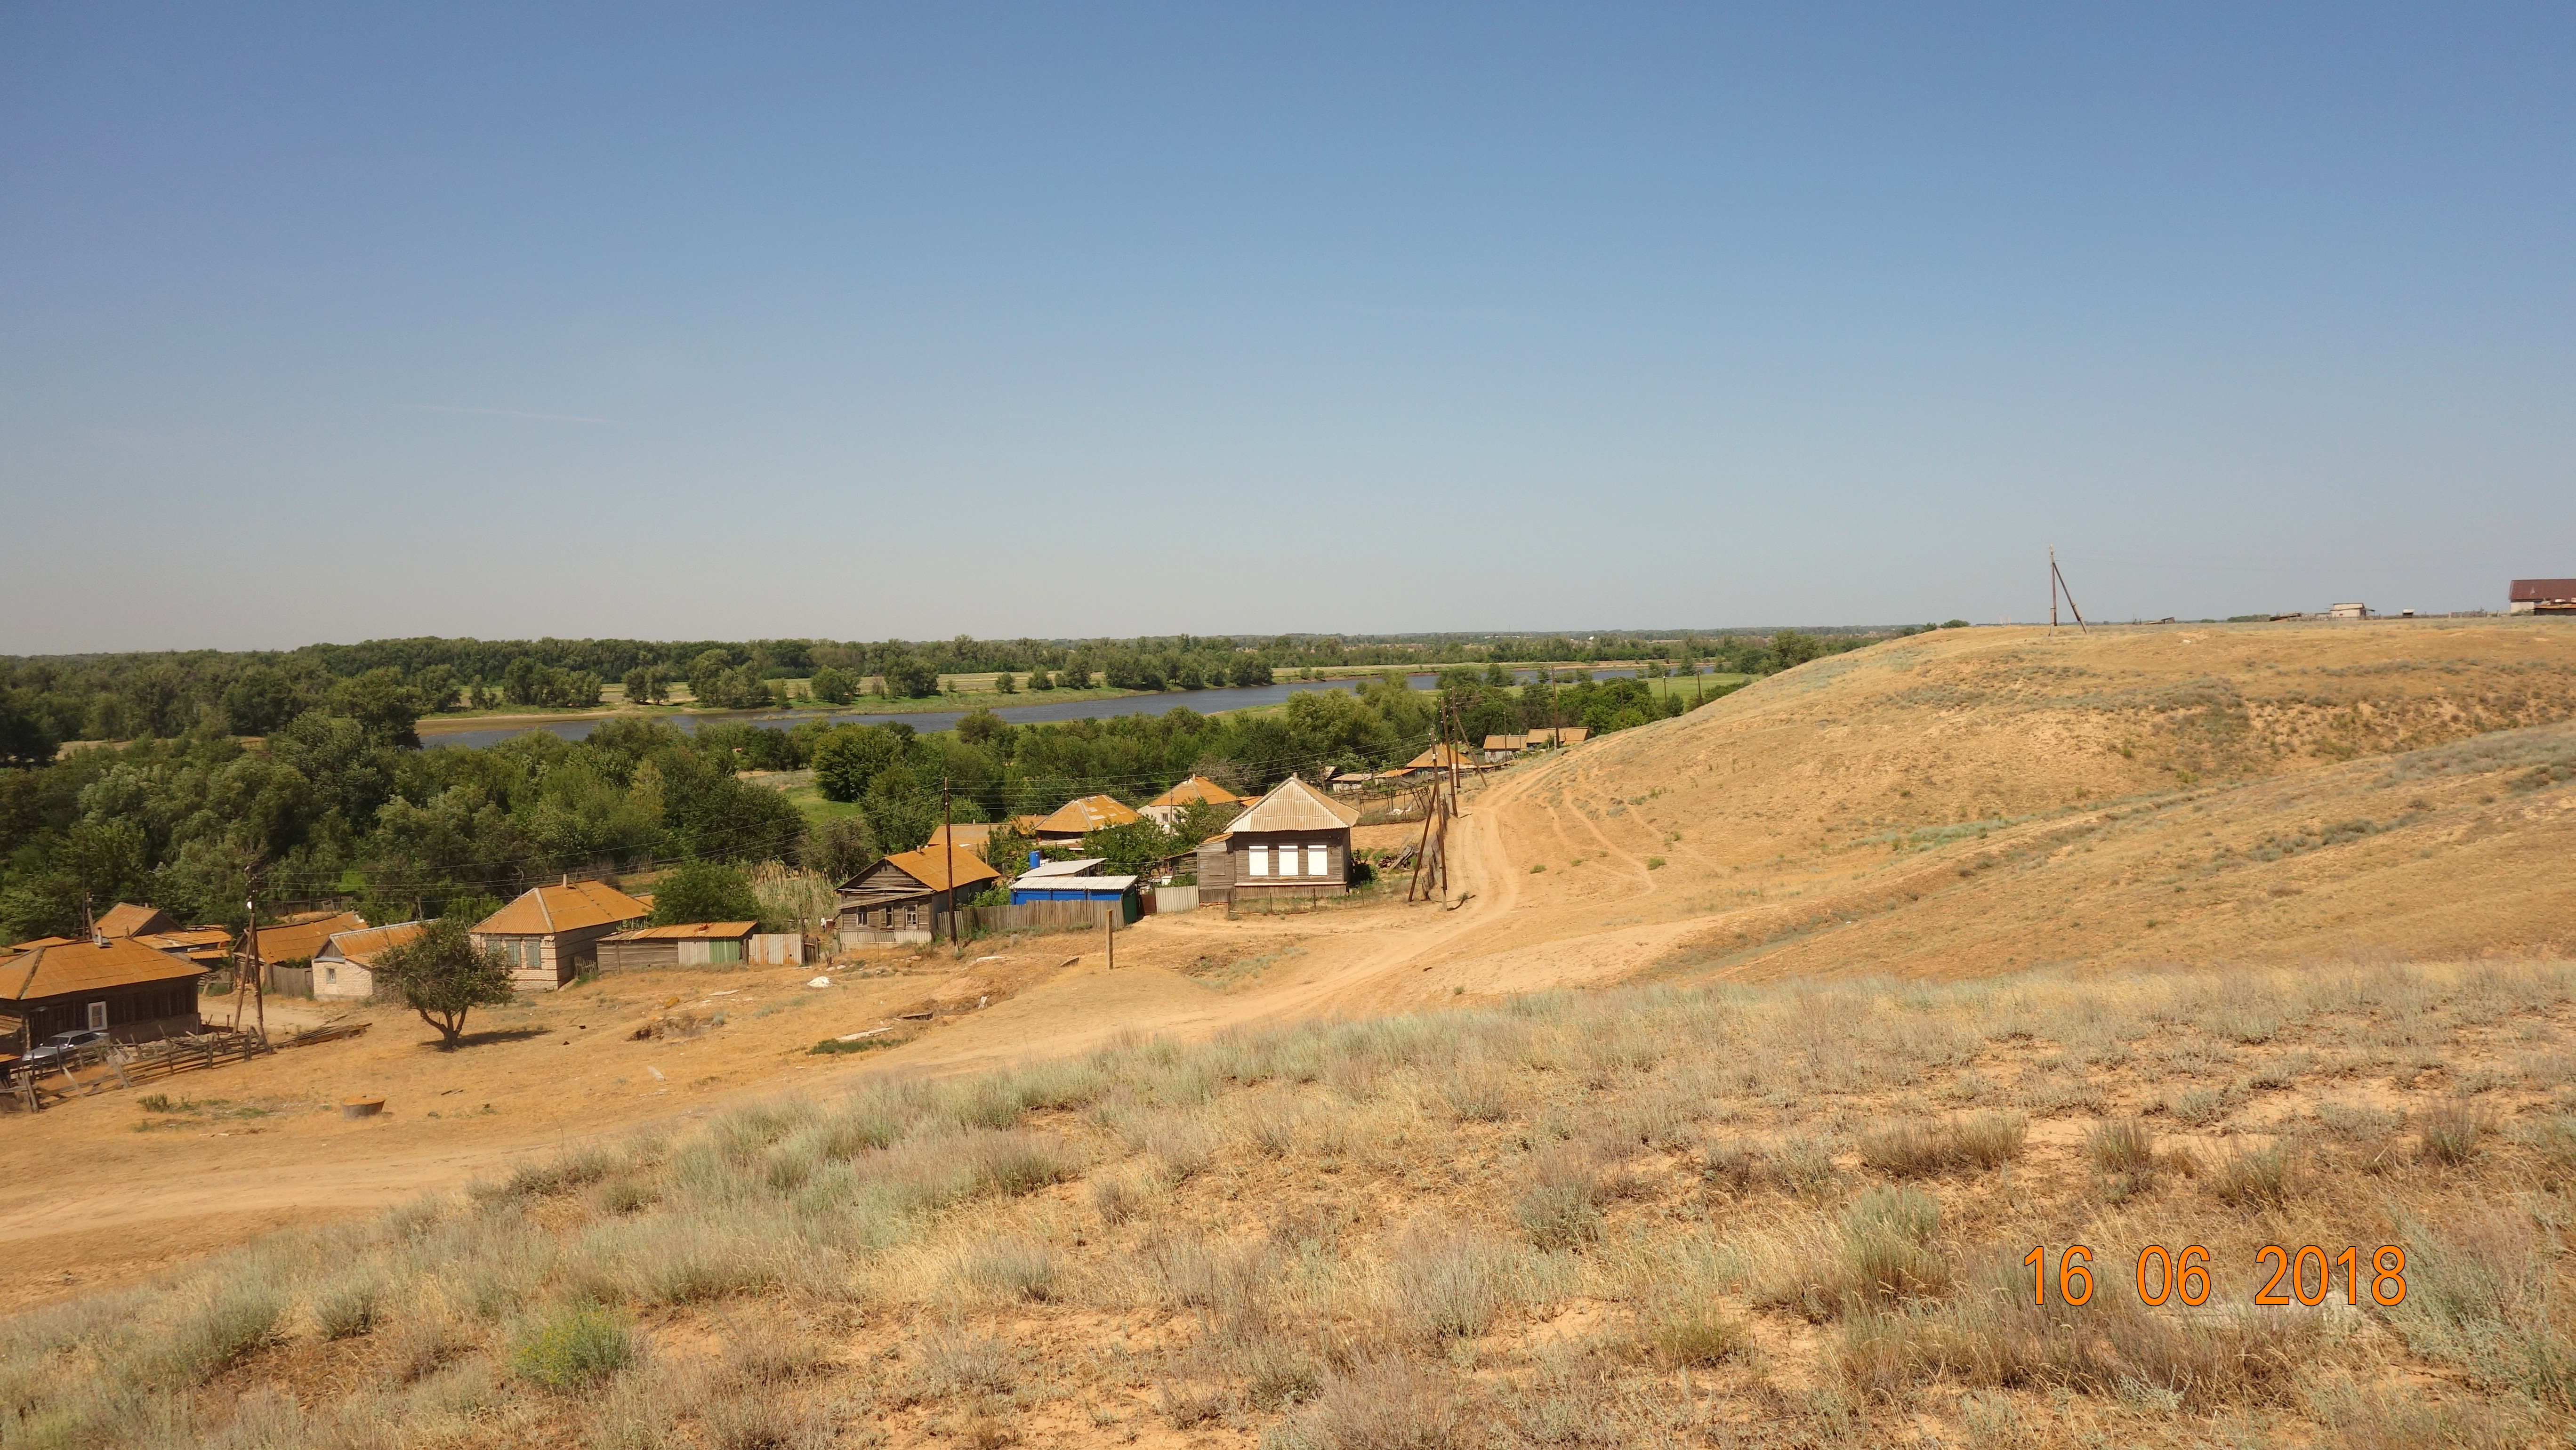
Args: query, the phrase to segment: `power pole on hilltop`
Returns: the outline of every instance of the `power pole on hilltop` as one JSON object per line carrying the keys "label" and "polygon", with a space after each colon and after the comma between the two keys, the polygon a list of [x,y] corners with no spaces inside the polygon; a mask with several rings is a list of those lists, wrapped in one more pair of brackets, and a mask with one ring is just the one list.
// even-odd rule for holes
{"label": "power pole on hilltop", "polygon": [[2072,599],[2071,590],[2066,587],[2051,545],[2049,549],[2049,561],[2051,577],[2051,630],[2057,627],[2057,603],[2059,595],[2063,593],[2068,608],[2073,614],[2080,630],[2090,632],[2083,618],[2080,609]]}
{"label": "power pole on hilltop", "polygon": [[943,777],[942,789],[943,815],[942,835],[946,861],[947,889],[952,949],[959,945],[957,914],[958,908],[953,826],[949,777]]}

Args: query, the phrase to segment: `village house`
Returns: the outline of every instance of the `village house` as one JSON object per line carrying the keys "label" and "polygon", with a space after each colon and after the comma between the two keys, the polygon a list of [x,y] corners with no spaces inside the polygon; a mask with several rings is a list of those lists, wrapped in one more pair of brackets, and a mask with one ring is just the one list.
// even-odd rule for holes
{"label": "village house", "polygon": [[176,953],[210,970],[224,967],[232,949],[232,933],[220,926],[183,927],[161,909],[121,902],[99,917],[93,928],[94,935],[114,939],[133,938],[157,950]]}
{"label": "village house", "polygon": [[290,995],[312,995],[313,983],[310,963],[336,934],[368,930],[368,923],[356,912],[309,912],[289,917],[277,924],[259,926],[246,943],[255,951],[262,965],[264,990]]}
{"label": "village house", "polygon": [[954,823],[934,827],[924,849],[938,849],[953,843],[960,851],[982,854],[995,828],[991,823]]}
{"label": "village house", "polygon": [[1238,907],[1257,901],[1306,900],[1348,891],[1351,830],[1360,812],[1292,776],[1252,805],[1220,834],[1197,848],[1199,902],[1228,902]]}
{"label": "village house", "polygon": [[1033,834],[1041,844],[1072,844],[1091,831],[1135,823],[1143,819],[1137,811],[1105,793],[1076,798],[1037,822]]}
{"label": "village house", "polygon": [[960,899],[1001,875],[978,854],[961,849],[925,849],[894,854],[838,888],[838,931],[844,947],[877,944],[928,944],[939,927],[939,918],[953,909]]}
{"label": "village house", "polygon": [[1588,727],[1566,726],[1534,728],[1527,732],[1524,738],[1524,749],[1537,749],[1574,746],[1583,743],[1590,733]]}
{"label": "village house", "polygon": [[104,1031],[117,1041],[143,1041],[199,1031],[198,984],[207,970],[183,957],[153,948],[133,938],[100,936],[87,941],[51,941],[0,959],[0,1041],[19,1051],[58,1033],[87,1029]]}
{"label": "village house", "polygon": [[416,938],[429,924],[424,921],[411,921],[384,926],[343,931],[330,936],[303,972],[313,998],[331,1000],[365,1000],[375,995],[375,967],[383,954]]}
{"label": "village house", "polygon": [[1175,827],[1184,807],[1192,801],[1203,802],[1222,811],[1239,810],[1244,803],[1243,798],[1204,778],[1193,775],[1140,808],[1139,815],[1167,829]]}
{"label": "village house", "polygon": [[1481,754],[1469,751],[1455,744],[1445,741],[1437,743],[1404,765],[1384,773],[1390,778],[1403,778],[1425,773],[1439,773],[1454,769],[1471,772],[1484,770],[1486,764]]}
{"label": "village house", "polygon": [[511,963],[513,985],[522,990],[553,990],[595,965],[597,944],[606,936],[643,924],[652,907],[601,882],[567,883],[533,888],[471,928],[470,939],[475,948],[496,950]]}
{"label": "village house", "polygon": [[1489,734],[1484,741],[1484,761],[1489,764],[1507,764],[1528,747],[1527,734]]}

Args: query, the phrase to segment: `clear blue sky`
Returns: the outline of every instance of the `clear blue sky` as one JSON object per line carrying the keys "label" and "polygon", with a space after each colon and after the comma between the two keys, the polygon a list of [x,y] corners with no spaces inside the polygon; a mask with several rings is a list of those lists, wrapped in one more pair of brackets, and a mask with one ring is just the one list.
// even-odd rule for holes
{"label": "clear blue sky", "polygon": [[2045,615],[2044,547],[2056,544],[2087,612],[2119,617],[2303,608],[2501,608],[2508,577],[2576,569],[2576,6],[1525,7],[12,6],[0,11],[0,504],[10,541],[0,651],[275,645],[398,634],[905,637],[1834,623]]}

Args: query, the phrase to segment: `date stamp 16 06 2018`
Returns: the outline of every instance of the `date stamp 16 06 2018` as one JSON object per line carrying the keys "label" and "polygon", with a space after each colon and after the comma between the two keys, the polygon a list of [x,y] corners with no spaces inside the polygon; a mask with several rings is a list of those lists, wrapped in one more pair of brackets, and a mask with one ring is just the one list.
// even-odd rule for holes
{"label": "date stamp 16 06 2018", "polygon": [[[2271,1243],[2255,1253],[2255,1277],[2270,1276],[2251,1300],[2258,1305],[2322,1305],[2333,1291],[2338,1272],[2347,1304],[2359,1306],[2367,1281],[2370,1301],[2386,1308],[2402,1303],[2407,1294],[2405,1249],[2395,1245],[2380,1245],[2364,1262],[2361,1249],[2349,1246],[2330,1256],[2322,1246],[2304,1245],[2293,1250]],[[2205,1304],[2212,1293],[2208,1250],[2195,1244],[2174,1253],[2152,1243],[2140,1251],[2133,1284],[2142,1303],[2159,1307],[2173,1300],[2195,1307]],[[2093,1250],[2075,1243],[2057,1254],[2056,1297],[2069,1306],[2087,1305],[2094,1295]],[[2032,1271],[2034,1305],[2045,1305],[2051,1285],[2047,1272],[2048,1248],[2038,1245],[2022,1260]]]}

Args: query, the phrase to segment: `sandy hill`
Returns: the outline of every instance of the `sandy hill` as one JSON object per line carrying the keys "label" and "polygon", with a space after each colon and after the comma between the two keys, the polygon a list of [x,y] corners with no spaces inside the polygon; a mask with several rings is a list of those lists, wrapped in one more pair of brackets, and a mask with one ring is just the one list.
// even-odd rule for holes
{"label": "sandy hill", "polygon": [[2576,769],[2576,632],[2549,620],[2099,629],[1966,629],[1898,641],[1775,676],[1693,715],[1603,739],[1496,787],[1480,828],[1499,855],[1482,885],[1511,904],[1454,954],[1627,956],[1600,969],[1748,975],[1867,971],[1958,977],[2054,963],[2283,962],[2368,956],[2452,958],[2553,951],[2576,903],[2576,880],[2559,867],[2576,841],[2576,796],[2547,789]]}

